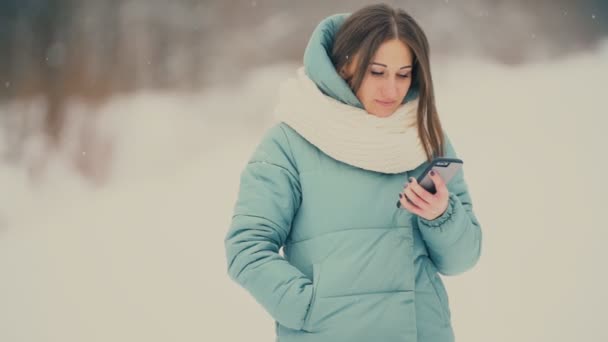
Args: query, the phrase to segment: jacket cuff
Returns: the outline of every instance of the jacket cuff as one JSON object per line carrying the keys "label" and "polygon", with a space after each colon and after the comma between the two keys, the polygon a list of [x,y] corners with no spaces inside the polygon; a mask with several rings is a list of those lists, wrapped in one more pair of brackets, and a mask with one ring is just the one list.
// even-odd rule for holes
{"label": "jacket cuff", "polygon": [[428,227],[435,228],[442,226],[446,222],[452,218],[456,205],[455,201],[457,200],[457,196],[453,193],[449,193],[448,206],[442,215],[432,220],[428,220],[422,217],[418,216],[419,224],[423,224]]}

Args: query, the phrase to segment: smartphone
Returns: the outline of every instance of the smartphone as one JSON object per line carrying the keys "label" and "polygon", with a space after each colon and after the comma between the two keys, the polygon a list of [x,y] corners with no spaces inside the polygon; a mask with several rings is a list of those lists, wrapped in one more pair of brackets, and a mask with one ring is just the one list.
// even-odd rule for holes
{"label": "smartphone", "polygon": [[[433,159],[417,179],[418,184],[431,193],[436,193],[435,185],[430,177],[430,171],[433,170],[440,175],[444,182],[448,184],[455,174],[462,168],[463,162],[461,159],[455,158],[450,158],[438,157]],[[400,207],[400,201],[397,202],[397,207]]]}
{"label": "smartphone", "polygon": [[436,191],[434,184],[430,176],[430,171],[433,170],[440,175],[446,184],[448,184],[455,174],[462,168],[463,162],[461,159],[453,158],[436,158],[431,161],[428,167],[424,170],[418,178],[417,181],[420,185],[428,191],[434,194]]}

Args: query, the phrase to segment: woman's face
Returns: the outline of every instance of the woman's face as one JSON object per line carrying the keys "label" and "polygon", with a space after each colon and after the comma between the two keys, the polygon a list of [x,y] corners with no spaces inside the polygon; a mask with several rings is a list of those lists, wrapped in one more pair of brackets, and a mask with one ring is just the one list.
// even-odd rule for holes
{"label": "woman's face", "polygon": [[[387,117],[393,114],[401,104],[411,84],[411,76],[413,56],[409,48],[401,41],[397,39],[392,39],[381,44],[376,53],[372,58],[368,66],[360,87],[356,93],[357,97],[364,107],[367,112],[378,117]],[[357,63],[357,56],[349,63],[345,69],[346,75],[351,76],[354,74],[354,69]]]}

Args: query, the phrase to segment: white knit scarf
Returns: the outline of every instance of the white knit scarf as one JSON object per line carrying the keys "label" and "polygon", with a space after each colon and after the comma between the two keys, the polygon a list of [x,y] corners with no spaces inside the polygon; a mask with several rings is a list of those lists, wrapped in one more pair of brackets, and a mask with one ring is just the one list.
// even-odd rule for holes
{"label": "white knit scarf", "polygon": [[299,68],[296,77],[286,80],[280,87],[278,103],[274,113],[276,118],[290,126],[309,142],[334,159],[364,169],[384,173],[401,173],[415,168],[427,160],[417,132],[416,117],[418,100],[412,100],[400,106],[391,116],[382,118],[369,114],[364,110],[341,102],[323,94],[316,85],[304,72],[304,68]]}

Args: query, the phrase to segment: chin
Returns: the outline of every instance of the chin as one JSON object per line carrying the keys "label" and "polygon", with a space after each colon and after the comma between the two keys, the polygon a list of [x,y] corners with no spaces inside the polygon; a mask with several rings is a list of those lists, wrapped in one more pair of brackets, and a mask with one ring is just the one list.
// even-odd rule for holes
{"label": "chin", "polygon": [[370,111],[368,111],[368,113],[377,117],[383,118],[384,117],[388,117],[392,115],[395,111],[395,109],[375,108]]}

